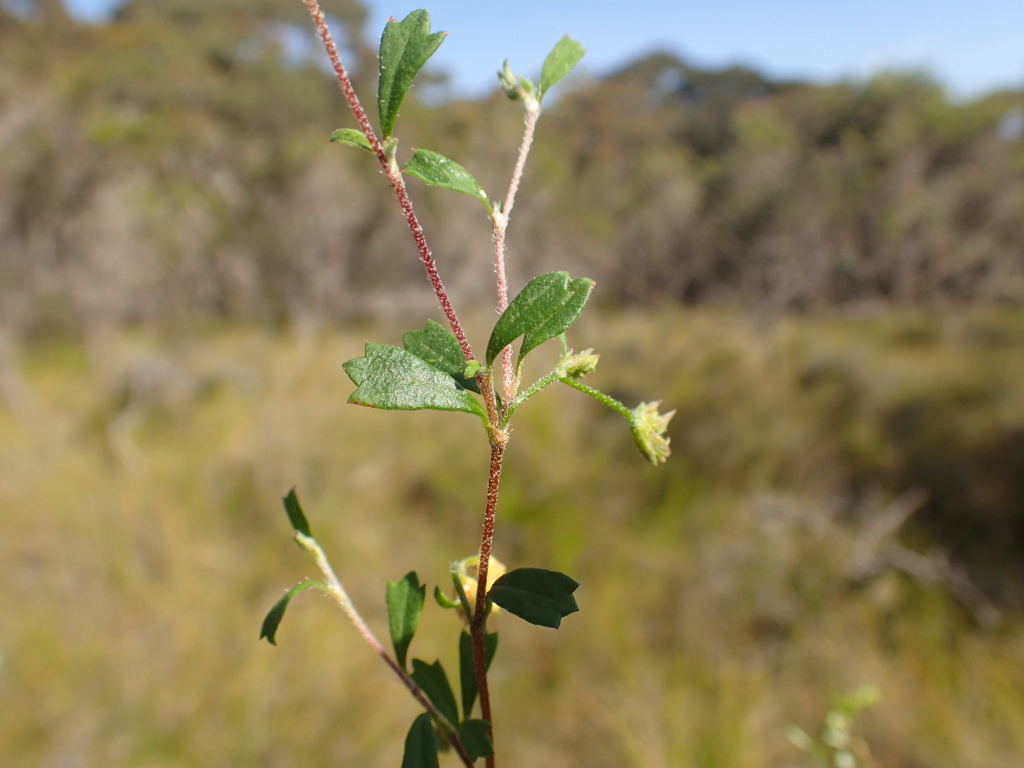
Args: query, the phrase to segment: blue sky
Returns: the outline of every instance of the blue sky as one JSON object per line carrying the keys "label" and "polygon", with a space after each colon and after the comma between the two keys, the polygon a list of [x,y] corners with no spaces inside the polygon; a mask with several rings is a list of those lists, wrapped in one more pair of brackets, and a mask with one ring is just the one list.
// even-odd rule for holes
{"label": "blue sky", "polygon": [[[565,32],[581,41],[589,51],[583,63],[591,73],[601,74],[653,48],[671,49],[699,66],[721,66],[738,62],[756,67],[772,76],[805,78],[817,81],[864,77],[882,68],[922,68],[932,73],[958,97],[969,97],[1000,87],[1024,87],[1024,0],[863,0],[857,3],[822,0],[719,0],[713,3],[684,0],[652,0],[632,3],[573,0],[518,0],[510,3],[456,0],[371,0],[371,28],[376,35],[391,14],[400,19],[419,6],[430,10],[434,29],[451,33],[432,61],[453,75],[457,88],[464,93],[479,93],[495,84],[495,71],[507,56],[517,74],[535,76],[550,46]],[[66,0],[71,11],[86,18],[102,17],[116,0]]]}

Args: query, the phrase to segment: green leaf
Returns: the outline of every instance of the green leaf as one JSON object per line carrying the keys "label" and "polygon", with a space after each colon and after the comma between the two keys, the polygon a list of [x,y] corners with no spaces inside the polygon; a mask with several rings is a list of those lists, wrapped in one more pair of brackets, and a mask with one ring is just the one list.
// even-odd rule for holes
{"label": "green leaf", "polygon": [[497,579],[489,591],[488,596],[495,604],[530,623],[558,629],[561,618],[579,610],[572,594],[579,585],[575,580],[560,572],[536,568],[520,568],[509,572]]}
{"label": "green leaf", "polygon": [[457,705],[454,694],[440,660],[435,662],[432,666],[419,659],[414,658],[412,662],[413,670],[411,676],[427,697],[434,705],[444,718],[455,727],[459,722]]}
{"label": "green leaf", "polygon": [[[469,718],[478,694],[478,690],[475,673],[474,655],[471,636],[463,630],[460,637],[460,678],[464,718]],[[486,669],[489,669],[497,649],[498,641],[498,633],[484,633],[484,644]]]}
{"label": "green leaf", "polygon": [[465,412],[477,415],[486,423],[486,415],[482,405],[472,393],[460,387],[451,376],[438,370],[410,352],[388,345],[365,343],[364,357],[348,360],[342,367],[357,387],[347,402],[389,410],[411,410],[428,409]]}
{"label": "green leaf", "polygon": [[415,149],[413,155],[403,168],[404,172],[419,179],[427,184],[474,197],[481,201],[490,212],[490,205],[488,197],[472,175],[458,163],[434,151],[423,149]]}
{"label": "green leaf", "polygon": [[426,362],[432,367],[449,375],[463,388],[479,393],[479,386],[474,378],[466,376],[467,362],[459,342],[452,333],[435,321],[428,320],[424,331],[407,331],[402,337],[404,349]]}
{"label": "green leaf", "polygon": [[440,607],[444,609],[454,609],[460,607],[460,602],[457,600],[453,600],[446,595],[440,588],[439,586],[435,586],[434,595],[435,600]]}
{"label": "green leaf", "polygon": [[348,128],[334,130],[329,139],[332,142],[341,143],[357,147],[373,152],[372,146],[364,133],[360,130]]}
{"label": "green leaf", "polygon": [[276,645],[276,631],[292,598],[303,591],[311,587],[326,589],[322,582],[314,581],[306,581],[294,587],[275,604],[266,616],[262,624],[259,640],[266,638],[271,645]]}
{"label": "green leaf", "polygon": [[415,719],[406,738],[403,759],[402,768],[439,768],[437,735],[436,736],[430,713],[423,713]]}
{"label": "green leaf", "polygon": [[284,506],[293,530],[301,533],[308,537],[312,538],[311,530],[306,519],[299,503],[294,486],[283,500]]}
{"label": "green leaf", "polygon": [[478,719],[464,721],[459,728],[459,739],[471,760],[475,761],[493,754],[493,747],[490,736],[491,726],[487,721]]}
{"label": "green leaf", "polygon": [[566,35],[559,40],[544,61],[538,91],[538,99],[542,99],[549,89],[571,72],[586,52],[578,41],[571,39]]}
{"label": "green leaf", "polygon": [[557,271],[539,276],[530,281],[512,301],[496,323],[488,343],[486,361],[489,366],[503,348],[520,336],[524,337],[517,363],[517,369],[528,352],[547,340],[558,336],[570,327],[580,315],[594,286],[594,282],[588,278],[570,279],[567,272]]}
{"label": "green leaf", "polygon": [[418,576],[414,571],[409,573],[400,581],[396,583],[389,581],[386,586],[386,602],[390,634],[399,666],[405,670],[407,652],[418,625],[425,599],[426,587],[419,583]]}
{"label": "green leaf", "polygon": [[391,137],[400,106],[416,75],[445,39],[446,32],[430,33],[430,18],[427,10],[417,10],[410,13],[401,23],[391,19],[386,25],[382,36],[380,48],[378,95],[378,107],[381,131],[385,139]]}

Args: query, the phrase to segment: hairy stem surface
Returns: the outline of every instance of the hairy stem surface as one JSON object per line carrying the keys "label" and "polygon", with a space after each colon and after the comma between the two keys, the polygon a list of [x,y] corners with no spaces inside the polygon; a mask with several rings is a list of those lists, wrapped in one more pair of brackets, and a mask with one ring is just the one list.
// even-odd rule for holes
{"label": "hairy stem surface", "polygon": [[436,263],[428,246],[421,226],[414,212],[399,168],[389,160],[356,94],[350,78],[339,56],[318,0],[304,0],[329,59],[340,87],[362,131],[366,137],[397,198],[436,296],[467,361],[474,358],[469,342],[447,294],[436,267]]}
{"label": "hairy stem surface", "polygon": [[[516,162],[503,205],[493,214],[493,239],[495,251],[495,270],[496,274],[499,312],[504,312],[509,303],[507,278],[505,265],[506,235],[510,216],[524,171],[526,162],[533,140],[537,121],[540,115],[540,107],[527,110],[523,133]],[[511,347],[506,347],[502,352],[502,397],[506,403],[514,398],[515,380],[513,368]]]}
{"label": "hairy stem surface", "polygon": [[[474,667],[481,707],[481,717],[492,725],[491,731],[492,745],[494,737],[488,686],[484,638],[486,633],[488,572],[494,531],[494,525],[505,444],[505,440],[493,442],[491,449],[491,457],[483,529],[479,557],[477,591],[470,631],[474,655]],[[495,763],[493,754],[486,759],[487,768],[494,768]]]}

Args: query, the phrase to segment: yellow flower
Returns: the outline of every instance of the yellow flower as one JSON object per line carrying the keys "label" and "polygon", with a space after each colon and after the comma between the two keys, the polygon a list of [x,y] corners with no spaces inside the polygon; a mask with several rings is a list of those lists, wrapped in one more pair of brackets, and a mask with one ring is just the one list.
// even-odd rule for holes
{"label": "yellow flower", "polygon": [[[460,582],[466,595],[469,604],[471,608],[475,607],[478,584],[478,578],[479,556],[472,556],[461,561],[458,566]],[[492,556],[489,560],[487,578],[487,589],[490,590],[496,580],[506,573],[506,567],[496,558]],[[500,611],[500,607],[494,606],[491,613],[496,613]]]}

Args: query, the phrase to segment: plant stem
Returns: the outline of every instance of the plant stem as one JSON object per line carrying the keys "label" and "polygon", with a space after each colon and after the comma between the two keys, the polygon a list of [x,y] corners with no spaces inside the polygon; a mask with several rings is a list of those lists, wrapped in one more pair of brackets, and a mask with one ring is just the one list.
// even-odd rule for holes
{"label": "plant stem", "polygon": [[467,361],[474,359],[471,347],[447,294],[436,267],[436,263],[428,246],[421,226],[414,212],[399,168],[389,160],[380,141],[374,131],[353,87],[351,80],[339,56],[318,0],[304,0],[329,59],[340,87],[360,127],[370,144],[397,198],[436,296]]}
{"label": "plant stem", "polygon": [[298,544],[313,556],[325,580],[325,584],[328,593],[345,613],[363,638],[399,678],[415,699],[441,723],[445,725],[449,741],[467,767],[472,768],[473,764],[457,736],[457,730],[433,704],[418,685],[397,663],[387,652],[360,615],[334,571],[325,553],[316,540],[297,531],[295,537]]}
{"label": "plant stem", "polygon": [[[539,104],[526,110],[523,134],[510,183],[505,200],[500,210],[496,208],[492,216],[498,298],[498,310],[503,313],[508,305],[508,286],[505,267],[506,235],[509,219],[523,174],[535,132],[536,124],[541,112]],[[503,380],[502,395],[505,402],[510,402],[515,396],[515,386],[511,347],[506,347],[502,352],[502,364]]]}
{"label": "plant stem", "polygon": [[581,383],[571,378],[559,378],[561,382],[589,396],[621,414],[629,421],[634,413],[628,407],[616,399],[596,389]]}
{"label": "plant stem", "polygon": [[[492,442],[490,468],[487,488],[485,512],[479,557],[476,599],[470,629],[474,655],[474,667],[481,707],[481,715],[484,720],[492,724],[486,665],[485,640],[487,614],[487,595],[488,573],[494,530],[494,525],[506,437],[506,433],[498,433],[504,438]],[[486,759],[486,768],[494,768],[494,753]],[[494,741],[493,724],[491,730],[492,746]]]}

